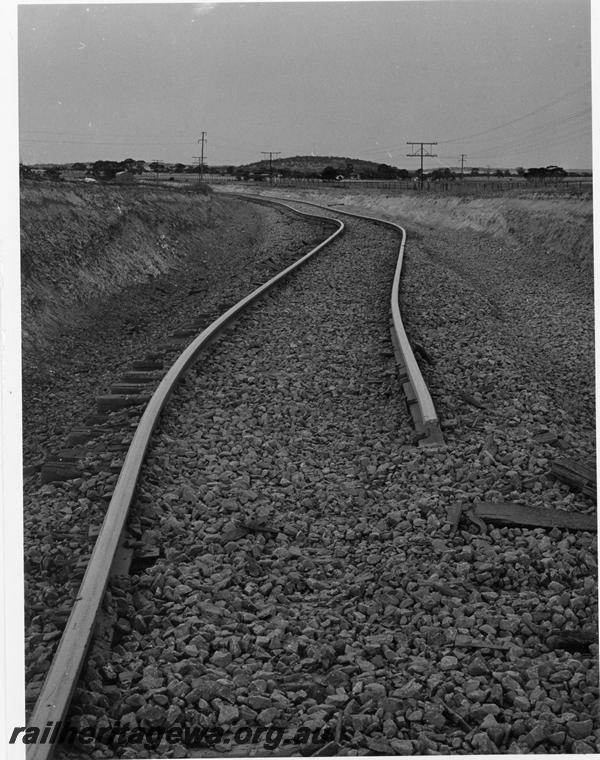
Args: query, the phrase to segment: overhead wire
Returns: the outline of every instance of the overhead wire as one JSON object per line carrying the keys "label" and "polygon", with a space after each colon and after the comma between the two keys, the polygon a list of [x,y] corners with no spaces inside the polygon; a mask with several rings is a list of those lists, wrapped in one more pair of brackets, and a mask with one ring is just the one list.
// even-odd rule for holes
{"label": "overhead wire", "polygon": [[[493,132],[518,123],[547,109],[567,99],[585,91],[591,92],[591,84],[585,84],[555,99],[544,104],[533,110],[506,122],[496,125],[485,130],[460,137],[451,138],[444,140],[438,140],[436,144],[441,145],[456,143],[463,141],[469,140],[489,134]],[[392,145],[380,146],[378,145],[359,151],[363,154],[376,153],[404,149],[404,143],[400,144],[396,143]],[[589,107],[583,110],[589,111]]]}
{"label": "overhead wire", "polygon": [[[138,139],[132,140],[94,139],[95,135],[90,135],[90,139],[85,139],[85,133],[79,132],[69,132],[61,130],[37,130],[22,130],[21,144],[30,144],[109,146],[113,147],[130,148],[152,146],[167,149],[177,146],[195,147],[197,141],[193,138],[185,140],[174,140],[172,135],[162,140]],[[218,147],[234,150],[237,155],[242,155],[250,159],[255,157],[260,153],[259,146],[252,146],[248,143],[238,143],[213,135],[209,142],[216,143]],[[109,137],[135,137],[137,136],[123,133],[108,133]],[[61,136],[74,135],[67,139],[55,139]],[[43,137],[46,133],[50,137]],[[150,134],[143,137],[149,138]]]}
{"label": "overhead wire", "polygon": [[581,121],[573,119],[566,119],[559,124],[548,125],[514,136],[488,145],[474,146],[474,150],[494,150],[501,149],[508,150],[522,145],[529,144],[539,145],[541,140],[545,142],[567,139],[570,133],[574,131],[587,130],[591,135],[591,121],[588,119]]}
{"label": "overhead wire", "polygon": [[437,144],[446,144],[468,140],[478,137],[517,123],[526,119],[564,100],[585,90],[591,91],[591,86],[588,84],[581,86],[570,92],[564,94],[558,98],[514,119],[508,121],[485,130],[468,135],[444,140],[439,140]]}

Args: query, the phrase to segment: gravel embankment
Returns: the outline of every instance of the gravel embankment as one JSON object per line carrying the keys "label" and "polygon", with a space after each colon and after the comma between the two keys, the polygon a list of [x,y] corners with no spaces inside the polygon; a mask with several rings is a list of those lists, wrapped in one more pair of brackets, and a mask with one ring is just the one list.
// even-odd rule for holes
{"label": "gravel embankment", "polygon": [[[440,238],[411,242],[402,297],[407,326],[436,363],[427,372],[444,421],[447,447],[415,449],[393,367],[388,333],[388,295],[398,243],[393,233],[351,219],[346,236],[324,252],[216,346],[200,370],[190,375],[173,399],[147,463],[134,513],[150,544],[163,549],[156,563],[112,587],[109,605],[117,618],[118,639],[111,651],[94,648],[71,713],[87,726],[118,725],[128,728],[219,727],[233,732],[241,726],[286,727],[292,753],[311,743],[293,732],[330,728],[335,754],[450,754],[542,752],[591,752],[597,750],[597,644],[576,653],[555,647],[551,633],[597,627],[595,536],[558,530],[490,528],[485,533],[466,520],[453,536],[446,509],[481,498],[590,511],[590,501],[553,482],[546,473],[556,447],[533,440],[537,432],[556,431],[559,450],[587,457],[594,452],[586,390],[579,409],[564,409],[547,373],[548,352],[520,325],[500,321],[505,271],[482,278],[491,288],[476,289],[440,254]],[[468,268],[489,241],[472,237],[453,253]],[[584,390],[586,364],[573,361],[561,376]],[[194,755],[183,740],[159,747],[158,756]],[[588,345],[576,325],[564,322],[563,338]],[[138,741],[121,750],[124,757],[148,756],[149,749]],[[457,394],[466,389],[485,409],[471,407]],[[271,754],[263,740],[246,752]],[[232,744],[216,743],[216,752],[230,752]]]}
{"label": "gravel embankment", "polygon": [[[49,338],[44,356],[24,354],[24,462],[26,469],[42,457],[66,448],[65,437],[76,427],[91,427],[84,420],[96,411],[96,396],[107,392],[133,360],[143,358],[176,329],[196,321],[207,325],[220,313],[330,234],[330,228],[278,210],[231,200],[217,201],[218,213],[213,213],[214,224],[198,232],[197,248],[189,241],[193,253],[180,269],[129,288],[110,299],[80,308],[78,326],[67,325],[61,333]],[[117,477],[117,471],[140,413],[140,407],[109,415],[108,425],[97,428],[100,435],[83,444],[83,476],[66,481],[41,485],[39,472],[29,472],[24,481],[24,540],[27,688],[28,704],[36,697],[69,613]],[[165,354],[166,369],[175,354]],[[38,371],[41,362],[46,372]]]}

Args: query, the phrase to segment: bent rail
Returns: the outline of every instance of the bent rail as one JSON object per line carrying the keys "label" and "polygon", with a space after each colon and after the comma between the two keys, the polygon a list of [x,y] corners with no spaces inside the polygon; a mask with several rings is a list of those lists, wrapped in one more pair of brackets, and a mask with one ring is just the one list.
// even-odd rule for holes
{"label": "bent rail", "polygon": [[[443,444],[444,441],[439,419],[430,393],[412,349],[402,321],[399,303],[399,291],[407,236],[406,231],[402,226],[388,220],[338,209],[333,209],[310,201],[274,196],[261,196],[265,201],[273,198],[304,204],[323,209],[333,213],[338,213],[360,219],[368,220],[401,232],[401,240],[391,293],[391,337],[397,361],[400,379],[417,434],[419,446]],[[235,196],[255,198],[255,196],[240,193]]]}
{"label": "bent rail", "polygon": [[[111,565],[121,539],[139,475],[151,437],[160,415],[178,382],[203,348],[220,334],[243,310],[285,277],[303,264],[343,232],[345,226],[341,220],[333,219],[338,228],[326,239],[306,254],[245,297],[215,320],[186,347],[165,375],[146,406],[130,445],[83,579],[61,639],[28,724],[42,729],[52,721],[55,725],[65,717],[92,636],[98,613],[110,575]],[[50,757],[54,744],[31,744],[27,753],[28,760],[46,760]],[[274,205],[283,207],[299,215],[323,220],[323,217],[301,211],[278,201],[271,201]]]}
{"label": "bent rail", "polygon": [[391,292],[392,340],[397,355],[400,377],[407,400],[419,436],[419,445],[423,445],[443,443],[443,437],[439,421],[431,395],[423,377],[415,357],[402,321],[399,304],[399,293],[406,238],[406,231],[400,226],[390,222],[385,222],[401,230],[402,238]]}

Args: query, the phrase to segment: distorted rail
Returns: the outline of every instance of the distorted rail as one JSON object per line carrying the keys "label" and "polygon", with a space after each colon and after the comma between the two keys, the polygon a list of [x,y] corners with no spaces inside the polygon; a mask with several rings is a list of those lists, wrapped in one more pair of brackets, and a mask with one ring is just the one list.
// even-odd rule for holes
{"label": "distorted rail", "polygon": [[393,229],[402,235],[390,298],[391,323],[391,336],[398,367],[399,376],[416,431],[419,445],[436,445],[444,442],[439,419],[431,395],[414,354],[401,317],[399,294],[407,235],[405,229],[398,224],[384,219],[328,207],[311,201],[273,196],[255,196],[248,194],[238,194],[226,193],[236,197],[267,201],[273,198],[277,200],[304,204],[325,210],[331,213],[339,213],[359,219],[367,220]]}
{"label": "distorted rail", "polygon": [[[109,578],[113,561],[119,546],[142,465],[158,420],[176,385],[204,348],[208,345],[251,304],[340,235],[344,229],[343,221],[331,220],[336,227],[335,231],[322,242],[241,300],[215,320],[187,346],[170,368],[149,400],[132,439],[82,582],[56,652],[28,724],[40,727],[63,720],[66,715],[92,635]],[[47,760],[51,755],[54,745],[40,743],[28,746],[27,760]],[[274,205],[283,207],[301,216],[323,220],[320,216],[301,211],[281,202],[273,201]]]}

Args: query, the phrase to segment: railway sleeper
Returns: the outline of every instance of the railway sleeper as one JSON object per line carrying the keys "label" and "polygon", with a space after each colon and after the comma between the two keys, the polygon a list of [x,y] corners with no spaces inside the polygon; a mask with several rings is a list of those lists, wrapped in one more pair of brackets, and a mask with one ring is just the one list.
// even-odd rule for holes
{"label": "railway sleeper", "polygon": [[147,404],[151,397],[151,394],[145,393],[140,394],[108,394],[97,397],[97,407],[98,413],[120,410],[127,407],[138,406],[143,404]]}
{"label": "railway sleeper", "polygon": [[174,338],[157,344],[157,349],[161,350],[163,353],[170,352],[180,352],[189,342],[189,340],[182,338]]}
{"label": "railway sleeper", "polygon": [[86,427],[84,428],[77,428],[74,430],[67,436],[66,441],[67,445],[72,446],[78,444],[85,443],[106,433],[101,428],[95,427]]}
{"label": "railway sleeper", "polygon": [[109,421],[107,416],[104,414],[95,413],[91,413],[85,417],[83,421],[88,425],[93,426],[101,426],[106,429],[105,426],[107,426]]}
{"label": "railway sleeper", "polygon": [[139,395],[144,393],[148,389],[142,384],[119,382],[121,383],[116,383],[110,386],[110,393],[118,395],[126,394],[127,395]]}
{"label": "railway sleeper", "polygon": [[140,360],[134,360],[132,363],[134,370],[151,371],[159,370],[163,370],[164,366],[163,362],[155,358],[148,358]]}
{"label": "railway sleeper", "polygon": [[23,467],[23,477],[28,477],[36,474],[41,471],[43,465],[43,461],[39,461],[37,462]]}
{"label": "railway sleeper", "polygon": [[75,462],[85,455],[86,451],[83,447],[77,447],[75,448],[71,448],[59,450],[58,452],[49,456],[47,461],[58,462]]}
{"label": "railway sleeper", "polygon": [[566,458],[552,461],[551,471],[552,475],[572,488],[580,490],[587,496],[592,499],[596,500],[597,478],[595,468],[589,467],[572,459]]}
{"label": "railway sleeper", "polygon": [[126,372],[121,375],[121,381],[125,383],[147,383],[158,382],[162,379],[163,375],[156,372],[152,372],[137,370],[132,370]]}
{"label": "railway sleeper", "polygon": [[130,571],[133,574],[137,574],[142,571],[146,570],[155,564],[157,560],[161,557],[161,551],[160,547],[143,545],[134,550]]}
{"label": "railway sleeper", "polygon": [[199,334],[202,329],[202,325],[189,325],[191,326],[181,328],[171,334],[174,339],[179,339],[183,338],[194,337]]}
{"label": "railway sleeper", "polygon": [[41,483],[46,484],[54,482],[58,482],[80,477],[82,472],[78,465],[71,461],[46,461],[41,468]]}

